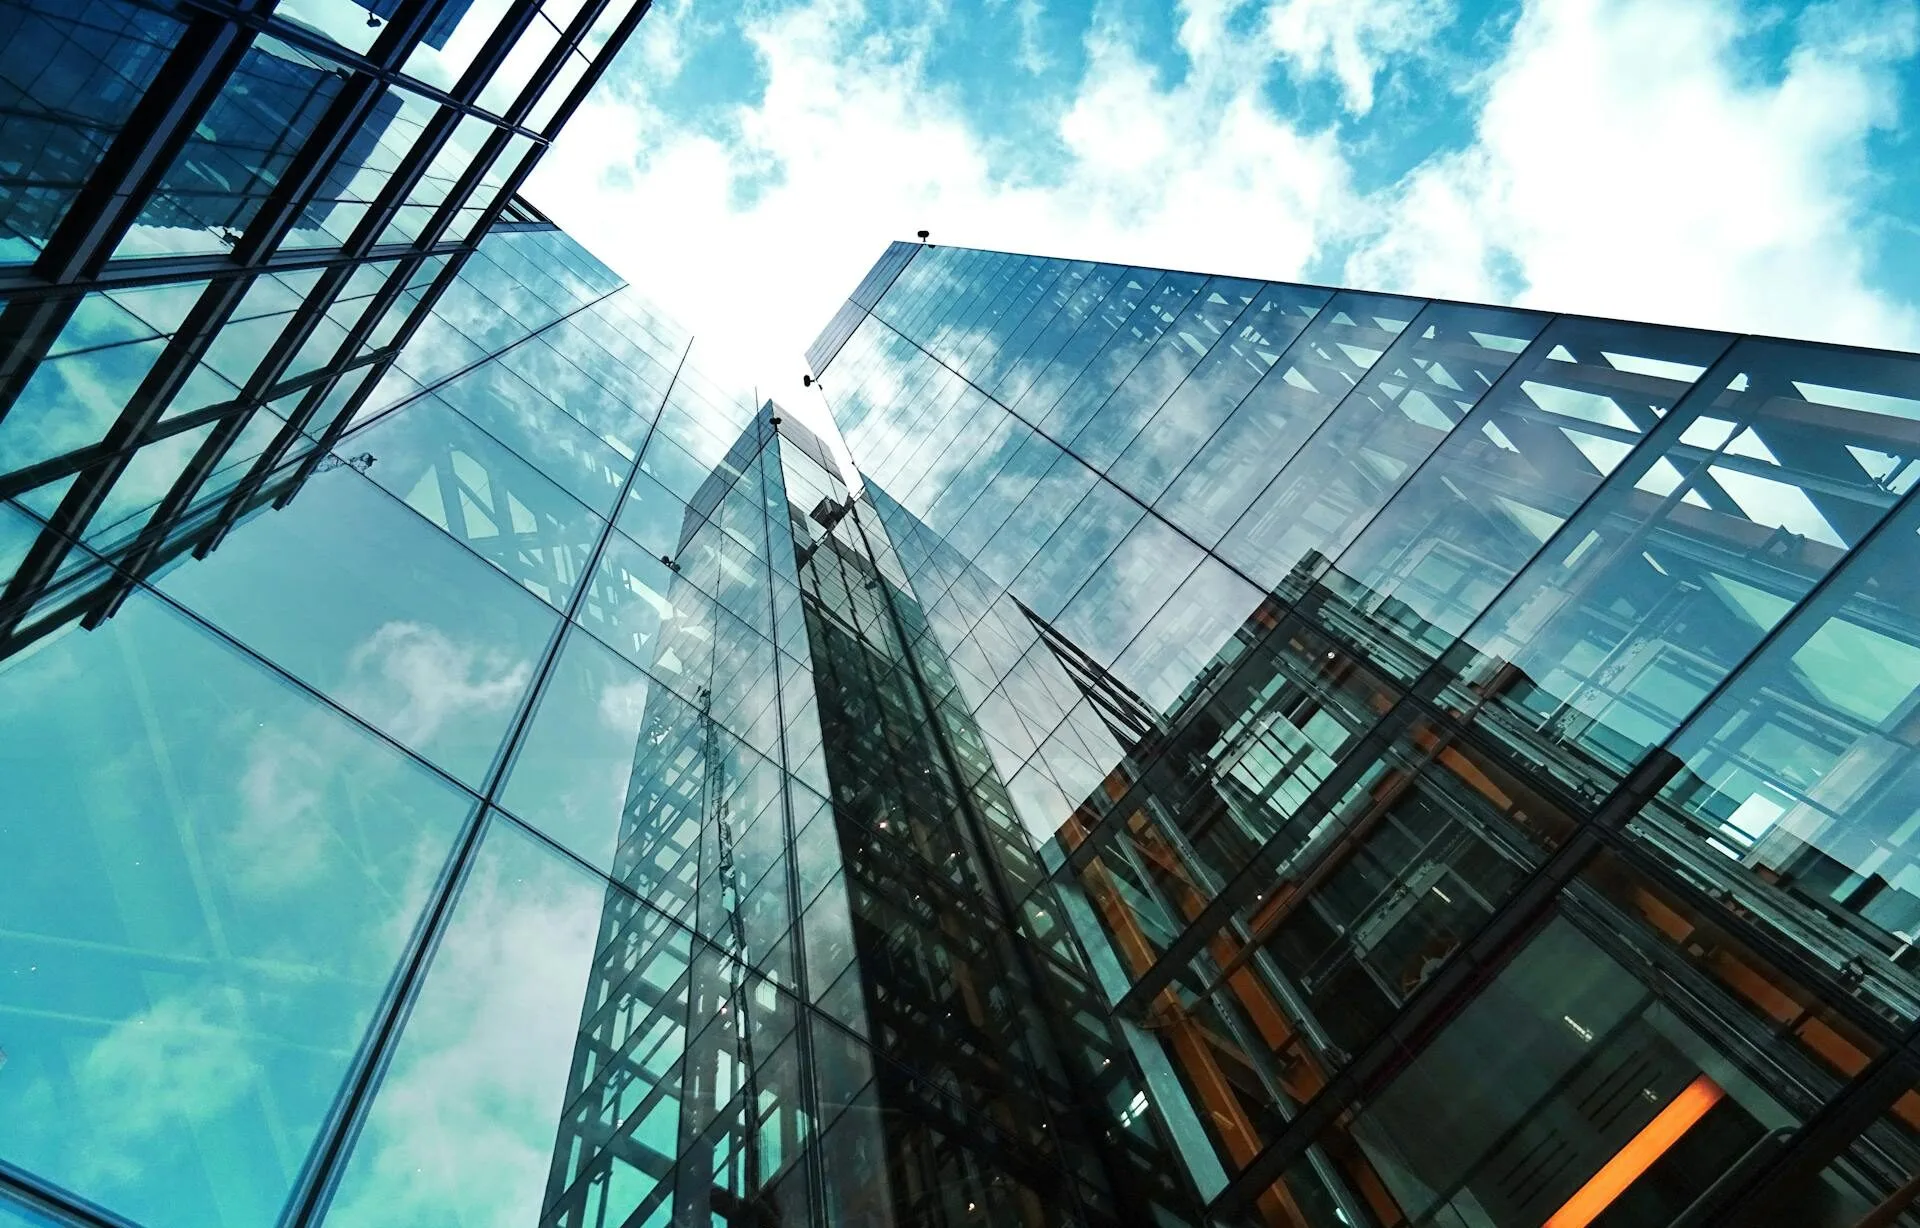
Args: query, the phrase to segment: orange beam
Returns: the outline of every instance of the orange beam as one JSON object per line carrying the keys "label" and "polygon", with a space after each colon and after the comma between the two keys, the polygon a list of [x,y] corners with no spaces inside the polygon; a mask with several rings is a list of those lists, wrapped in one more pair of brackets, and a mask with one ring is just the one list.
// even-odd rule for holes
{"label": "orange beam", "polygon": [[1724,1097],[1725,1092],[1705,1074],[1698,1075],[1556,1212],[1546,1222],[1543,1228],[1585,1228]]}

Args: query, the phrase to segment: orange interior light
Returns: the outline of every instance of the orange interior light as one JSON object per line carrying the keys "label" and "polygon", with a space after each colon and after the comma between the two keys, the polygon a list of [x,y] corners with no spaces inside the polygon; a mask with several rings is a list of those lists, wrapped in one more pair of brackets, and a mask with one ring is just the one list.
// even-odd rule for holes
{"label": "orange interior light", "polygon": [[1546,1221],[1544,1228],[1585,1228],[1706,1114],[1726,1093],[1703,1073],[1695,1078]]}

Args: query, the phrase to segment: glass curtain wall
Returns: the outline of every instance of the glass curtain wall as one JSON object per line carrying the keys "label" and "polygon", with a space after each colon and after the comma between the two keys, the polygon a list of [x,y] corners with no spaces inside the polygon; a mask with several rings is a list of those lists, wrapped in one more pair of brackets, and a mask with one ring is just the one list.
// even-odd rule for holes
{"label": "glass curtain wall", "polygon": [[1460,1225],[1774,1223],[1912,1223],[1920,1124],[1916,725],[1919,696],[1920,357],[1317,287],[895,243],[808,355],[937,651],[1118,1027],[1138,1029],[1166,1071],[1140,1106],[1175,1137],[1186,1119],[1204,1145],[1180,1153],[1223,1222]]}
{"label": "glass curtain wall", "polygon": [[[0,917],[8,973],[0,1004],[0,1216],[9,1222],[186,1225],[825,1223],[826,1188],[806,1147],[826,1125],[819,1098],[860,1088],[816,1085],[798,914],[834,866],[820,747],[773,414],[701,373],[687,337],[550,226],[490,232],[287,507],[244,515],[204,561],[181,555],[135,577],[81,542],[73,553],[127,589],[111,618],[62,622],[0,661],[0,738],[9,749],[0,859],[11,870]],[[824,943],[848,927],[830,898],[807,911]],[[27,544],[43,526],[15,510]]]}
{"label": "glass curtain wall", "polygon": [[[488,238],[496,221],[506,229],[547,224],[512,195],[646,8],[632,0],[421,0],[407,3],[310,0],[157,3],[144,0],[23,0],[0,9],[0,499],[8,525],[0,558],[0,649],[12,651],[68,621],[110,618],[130,590],[94,564],[108,558],[124,576],[142,576],[183,552],[207,552],[252,508],[283,501],[327,459],[349,424],[407,391],[492,354],[580,304],[555,283],[579,276],[565,262],[539,269],[542,253]],[[432,308],[453,287],[458,295],[489,294],[490,319],[449,319]]]}
{"label": "glass curtain wall", "polygon": [[867,1085],[826,1137],[827,1180],[844,1195],[831,1222],[902,1225],[1200,1223],[1198,1202],[1174,1156],[1180,1140],[1146,1110],[1147,1076],[1167,1073],[1153,1049],[1111,1024],[1059,903],[1019,823],[975,716],[966,706],[874,504],[849,496],[827,452],[796,428],[783,427],[811,445],[787,449],[786,467],[805,625],[811,642],[831,811],[815,821],[837,845],[837,872],[805,914],[808,926],[825,906],[835,926],[824,938],[806,931],[813,991],[827,1015],[844,1026],[818,1054],[817,1078],[839,1079],[844,1064],[854,1062]]}

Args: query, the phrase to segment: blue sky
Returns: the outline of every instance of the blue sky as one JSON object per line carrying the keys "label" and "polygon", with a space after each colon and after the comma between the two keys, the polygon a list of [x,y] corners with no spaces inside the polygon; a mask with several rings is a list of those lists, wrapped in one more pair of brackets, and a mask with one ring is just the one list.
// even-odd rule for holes
{"label": "blue sky", "polygon": [[696,334],[763,392],[800,402],[801,351],[888,242],[926,226],[942,242],[1465,298],[1920,350],[1920,0],[1830,0],[1816,5],[1725,0],[970,0],[657,1],[627,50],[542,166],[528,195]]}

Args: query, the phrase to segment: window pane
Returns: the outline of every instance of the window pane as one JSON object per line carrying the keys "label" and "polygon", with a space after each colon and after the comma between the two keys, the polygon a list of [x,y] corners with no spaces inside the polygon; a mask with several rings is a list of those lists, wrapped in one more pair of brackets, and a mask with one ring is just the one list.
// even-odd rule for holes
{"label": "window pane", "polygon": [[432,393],[565,488],[597,514],[610,516],[630,466],[617,452],[500,364],[489,362],[459,377]]}
{"label": "window pane", "polygon": [[434,398],[425,398],[405,407],[354,438],[354,451],[365,450],[377,458],[368,475],[521,585],[557,608],[564,608],[605,523],[544,476]]}
{"label": "window pane", "polygon": [[[533,720],[517,755],[501,800],[511,811],[602,870],[611,872],[629,801],[629,780],[641,772],[652,742],[642,738],[643,727],[659,730],[690,723],[676,713],[682,706],[658,684],[590,636],[574,630],[543,689]],[[665,704],[676,710],[665,714],[655,710]]]}
{"label": "window pane", "polygon": [[1920,1018],[1920,979],[1899,957],[1920,932],[1920,854],[1914,798],[1920,797],[1920,727],[1914,720],[1920,677],[1920,507],[1910,506],[1750,663],[1715,702],[1691,721],[1671,746],[1686,766],[1632,829],[1664,858],[1716,895],[1749,902],[1752,916],[1786,930],[1796,944],[1812,944],[1834,965],[1861,968],[1861,990],[1897,1019]]}
{"label": "window pane", "polygon": [[1151,503],[1159,496],[1249,393],[1332,296],[1326,290],[1277,284],[1260,287],[1245,311],[1217,341],[1203,332],[1194,339],[1212,346],[1110,470],[1115,481]]}
{"label": "window pane", "polygon": [[340,91],[343,77],[334,67],[264,35],[254,41],[118,248],[115,256],[225,252],[243,234]]}
{"label": "window pane", "polygon": [[[661,1088],[669,1141],[677,1114],[678,1058],[684,1047],[686,936],[507,822],[496,819],[490,827],[346,1166],[324,1221],[328,1225],[530,1225],[539,1222],[550,1175],[567,1164],[574,1114],[617,1125],[616,1107],[634,1108],[645,1092]],[[590,1036],[615,1054],[631,1039],[639,1049],[600,1081],[605,1093],[580,1096],[573,1080],[597,1068],[577,1055]]]}
{"label": "window pane", "polygon": [[13,974],[0,982],[7,1060],[0,1086],[0,1156],[146,1224],[252,1226],[274,1221],[470,805],[467,797],[151,598],[137,595],[101,630],[59,634],[0,664],[0,740],[8,747],[8,810],[33,822],[0,822],[0,862],[9,867],[0,913]]}
{"label": "window pane", "polygon": [[6,186],[0,189],[0,264],[33,261],[149,85],[184,27],[175,19],[123,0],[33,0],[0,10],[0,148],[7,150]]}
{"label": "window pane", "polygon": [[1908,357],[1856,353],[1794,343],[1747,340],[1737,344],[1626,460],[1464,637],[1457,658],[1462,694],[1485,695],[1483,717],[1521,755],[1581,790],[1604,789],[1644,753],[1677,729],[1706,695],[1879,520],[1896,500],[1882,456],[1897,454],[1920,412],[1920,363]]}
{"label": "window pane", "polygon": [[[1435,657],[1470,623],[1677,402],[1728,344],[1725,336],[1602,321],[1558,319],[1502,377],[1508,356],[1493,353],[1470,366],[1450,363],[1461,384],[1476,389],[1498,381],[1339,557],[1327,581],[1362,611],[1356,633],[1370,639],[1364,619],[1381,618],[1397,635],[1417,641],[1416,657]],[[1429,380],[1445,376],[1438,360],[1425,368]],[[1516,340],[1528,330],[1512,326]]]}
{"label": "window pane", "polygon": [[1220,541],[1220,554],[1262,585],[1274,588],[1312,551],[1331,554],[1351,538],[1452,429],[1540,325],[1540,317],[1489,309],[1430,305],[1413,318],[1415,303],[1343,292],[1326,307],[1169,490],[1159,507],[1205,541]]}
{"label": "window pane", "polygon": [[354,712],[470,783],[481,781],[528,685],[557,615],[348,467],[315,476],[288,509],[261,514],[240,526],[209,559],[174,568],[160,583],[163,589]]}

